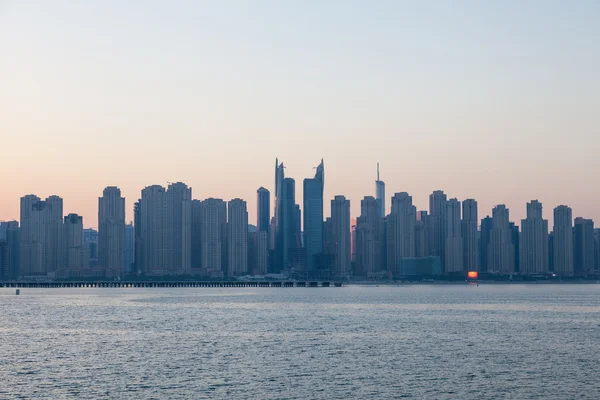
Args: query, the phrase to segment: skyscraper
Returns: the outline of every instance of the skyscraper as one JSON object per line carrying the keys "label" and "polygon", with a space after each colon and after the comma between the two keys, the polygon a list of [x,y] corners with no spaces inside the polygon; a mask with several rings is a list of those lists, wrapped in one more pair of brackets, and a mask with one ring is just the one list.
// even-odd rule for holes
{"label": "skyscraper", "polygon": [[395,193],[391,200],[391,212],[387,217],[387,270],[394,275],[402,275],[402,260],[406,258],[414,258],[416,249],[415,242],[416,208],[412,203],[412,198],[407,192]]}
{"label": "skyscraper", "polygon": [[77,277],[82,275],[82,270],[89,269],[89,253],[85,248],[83,244],[83,218],[76,214],[70,214],[64,217],[64,230],[65,252],[65,263],[57,271],[57,276],[62,278]]}
{"label": "skyscraper", "polygon": [[134,223],[135,245],[135,265],[132,272],[135,276],[141,274],[143,266],[143,251],[142,232],[142,228],[141,199],[138,199],[138,201],[134,203]]}
{"label": "skyscraper", "polygon": [[263,231],[258,231],[250,234],[248,246],[249,250],[248,262],[249,272],[255,275],[263,275],[267,273],[268,267],[268,243],[267,232]]}
{"label": "skyscraper", "polygon": [[440,257],[443,272],[445,272],[445,258],[446,250],[445,243],[446,239],[447,217],[447,197],[442,190],[436,190],[429,196],[429,211],[431,224],[429,232],[430,236],[430,250],[432,255]]}
{"label": "skyscraper", "polygon": [[548,221],[543,219],[542,214],[542,205],[538,200],[533,200],[527,204],[527,219],[522,219],[521,226],[520,256],[519,271],[522,275],[545,274],[548,272]]}
{"label": "skyscraper", "polygon": [[192,189],[183,183],[179,182],[169,184],[166,194],[166,199],[165,203],[166,209],[165,213],[166,219],[166,240],[167,264],[166,273],[171,274],[182,274],[186,275],[191,273],[191,258],[192,212],[191,208],[192,196]]}
{"label": "skyscraper", "polygon": [[257,227],[258,231],[263,231],[269,233],[271,215],[270,217],[270,194],[269,190],[261,186],[257,191]]}
{"label": "skyscraper", "polygon": [[592,220],[579,217],[575,218],[574,235],[574,269],[575,275],[582,276],[594,272],[594,237],[593,239],[594,224]]}
{"label": "skyscraper", "polygon": [[279,164],[276,158],[275,188],[276,190],[275,213],[275,244],[273,266],[273,272],[278,273],[285,270],[289,270],[289,251],[298,247],[298,241],[297,214],[295,199],[295,183],[294,179],[284,177],[284,167],[283,163]]}
{"label": "skyscraper", "polygon": [[596,228],[595,227],[593,237],[594,235],[595,253],[595,262],[594,269],[597,273],[598,272],[600,271],[600,228]]}
{"label": "skyscraper", "polygon": [[429,241],[429,235],[430,217],[427,211],[417,211],[417,219],[415,227],[415,257],[425,257],[430,256]]}
{"label": "skyscraper", "polygon": [[98,225],[99,266],[105,270],[107,276],[119,276],[124,272],[125,260],[125,200],[121,195],[120,189],[116,187],[106,187],[103,192],[103,196],[99,198],[98,207]]}
{"label": "skyscraper", "polygon": [[125,225],[125,256],[124,271],[126,275],[130,275],[135,272],[135,239],[136,239],[134,223],[130,223]]}
{"label": "skyscraper", "polygon": [[335,258],[335,274],[339,277],[346,277],[350,270],[351,245],[350,244],[350,201],[341,195],[337,195],[331,202],[331,225],[332,245],[334,250]]}
{"label": "skyscraper", "polygon": [[489,246],[491,241],[492,223],[492,217],[487,216],[481,220],[481,226],[479,242],[479,268],[480,272],[488,272],[488,266],[489,258],[488,254]]}
{"label": "skyscraper", "polygon": [[376,199],[379,205],[379,212],[380,218],[384,218],[385,216],[385,184],[384,182],[380,180],[379,169],[379,163],[377,163],[377,179],[375,183],[376,185]]}
{"label": "skyscraper", "polygon": [[478,229],[478,207],[477,202],[473,199],[467,199],[462,202],[462,226],[461,226],[463,246],[463,260],[466,271],[479,271],[479,242],[478,238],[479,234]]}
{"label": "skyscraper", "polygon": [[356,258],[357,268],[365,277],[372,273],[379,272],[384,269],[383,260],[383,224],[383,220],[380,216],[379,202],[372,196],[365,196],[361,203],[361,214],[356,223]]}
{"label": "skyscraper", "polygon": [[246,202],[241,199],[237,198],[229,201],[228,206],[228,271],[227,275],[230,277],[240,276],[248,273],[248,216]]}
{"label": "skyscraper", "polygon": [[8,264],[6,265],[5,278],[10,279],[17,279],[19,275],[20,238],[20,229],[18,221],[10,221],[6,222],[0,222],[0,241],[5,241],[5,260]]}
{"label": "skyscraper", "polygon": [[201,233],[202,227],[202,202],[199,200],[192,200],[191,210],[192,208],[191,237],[191,273],[195,275],[197,274],[201,274],[202,260],[202,251],[201,253],[202,239]]}
{"label": "skyscraper", "polygon": [[461,202],[454,198],[447,201],[446,222],[445,256],[446,264],[445,273],[460,273],[464,271],[463,252],[464,250],[461,230]]}
{"label": "skyscraper", "polygon": [[324,170],[323,159],[317,169],[314,178],[308,178],[303,180],[303,198],[304,218],[303,241],[306,252],[306,266],[309,270],[313,270],[314,260],[314,256],[323,252],[323,202],[324,180]]}
{"label": "skyscraper", "polygon": [[62,199],[57,196],[50,196],[43,202],[36,195],[28,195],[21,198],[20,217],[21,226],[20,255],[20,274],[26,276],[45,276],[54,277],[56,270],[62,266],[64,260],[63,223],[63,206]]}
{"label": "skyscraper", "polygon": [[515,272],[515,249],[509,221],[509,210],[503,205],[497,205],[493,210],[492,223],[490,235],[490,241],[488,245],[488,259],[487,272],[499,274],[511,274]]}
{"label": "skyscraper", "polygon": [[166,191],[164,187],[159,185],[153,185],[143,189],[140,203],[142,256],[143,265],[141,269],[144,274],[150,276],[161,276],[167,274],[167,238]]}
{"label": "skyscraper", "polygon": [[216,278],[222,278],[224,274],[223,265],[223,261],[224,249],[227,249],[227,244],[223,242],[227,235],[227,215],[226,202],[220,199],[210,198],[201,202],[201,239],[202,275],[207,277]]}

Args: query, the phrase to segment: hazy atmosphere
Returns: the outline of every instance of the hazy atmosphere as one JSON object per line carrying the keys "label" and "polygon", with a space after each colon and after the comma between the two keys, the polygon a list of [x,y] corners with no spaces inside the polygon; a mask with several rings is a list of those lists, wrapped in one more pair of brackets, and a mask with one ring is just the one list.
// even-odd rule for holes
{"label": "hazy atmosphere", "polygon": [[428,209],[428,195],[437,188],[458,199],[476,198],[482,218],[499,202],[509,206],[512,221],[525,217],[525,202],[537,198],[544,204],[544,216],[552,222],[552,208],[567,203],[575,215],[600,220],[599,154],[600,146],[600,2],[534,1],[523,2],[427,1],[410,3],[402,1],[221,1],[96,1],[0,1],[0,183],[0,220],[19,219],[19,197],[32,192],[42,197],[55,193],[65,199],[65,213],[80,213],[86,226],[97,225],[98,198],[107,185],[119,186],[127,200],[127,221],[132,219],[132,205],[146,185],[182,181],[193,188],[193,198],[247,199],[250,223],[256,222],[256,189],[261,186],[273,190],[275,157],[286,163],[286,176],[296,178],[297,198],[302,199],[302,181],[323,158],[325,166],[325,215],[329,215],[329,199],[341,193],[351,200],[352,216],[359,215],[361,197],[374,194],[377,162],[381,163],[381,179],[386,182],[388,199],[394,192],[409,191],[418,209]]}

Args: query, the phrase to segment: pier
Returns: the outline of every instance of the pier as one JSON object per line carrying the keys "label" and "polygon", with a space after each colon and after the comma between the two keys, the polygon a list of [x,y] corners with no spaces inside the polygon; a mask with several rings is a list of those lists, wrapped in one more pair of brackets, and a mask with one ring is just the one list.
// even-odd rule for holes
{"label": "pier", "polygon": [[56,281],[49,282],[21,281],[15,281],[13,282],[0,282],[0,288],[289,288],[300,287],[304,288],[329,287],[342,287],[342,282],[316,281],[209,281],[94,281],[68,281],[64,282]]}

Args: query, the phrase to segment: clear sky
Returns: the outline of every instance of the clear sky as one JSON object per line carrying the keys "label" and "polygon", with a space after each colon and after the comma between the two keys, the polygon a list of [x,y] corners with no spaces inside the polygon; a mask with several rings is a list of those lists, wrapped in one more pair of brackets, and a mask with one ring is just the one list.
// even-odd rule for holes
{"label": "clear sky", "polygon": [[497,203],[506,203],[514,221],[524,217],[526,201],[539,198],[550,221],[553,206],[568,203],[577,215],[600,220],[600,1],[399,1],[338,1],[326,0],[270,1],[132,1],[0,0],[0,220],[19,217],[19,199],[23,194],[60,195],[65,200],[65,211],[83,214],[85,226],[96,226],[97,199],[106,185],[119,185],[127,199],[127,218],[132,220],[132,205],[145,185],[182,181],[193,187],[193,197],[246,198],[251,222],[256,222],[256,188],[273,189],[275,156],[287,164],[286,174],[297,180],[297,202],[301,204],[302,179],[313,174],[312,168],[325,158],[325,215],[329,215],[329,198],[342,193],[351,200],[353,217],[359,214],[361,197],[374,194],[375,167],[378,160],[389,198],[395,192],[408,191],[419,209],[427,209],[430,191],[443,188],[450,197],[478,199],[481,218]]}

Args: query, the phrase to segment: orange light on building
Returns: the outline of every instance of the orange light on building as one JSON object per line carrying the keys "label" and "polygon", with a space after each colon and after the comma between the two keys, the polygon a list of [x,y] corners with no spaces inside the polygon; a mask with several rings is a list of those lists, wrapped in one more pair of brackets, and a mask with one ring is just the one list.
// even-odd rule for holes
{"label": "orange light on building", "polygon": [[478,277],[478,272],[476,271],[469,271],[468,274],[468,278],[471,279],[477,279]]}

